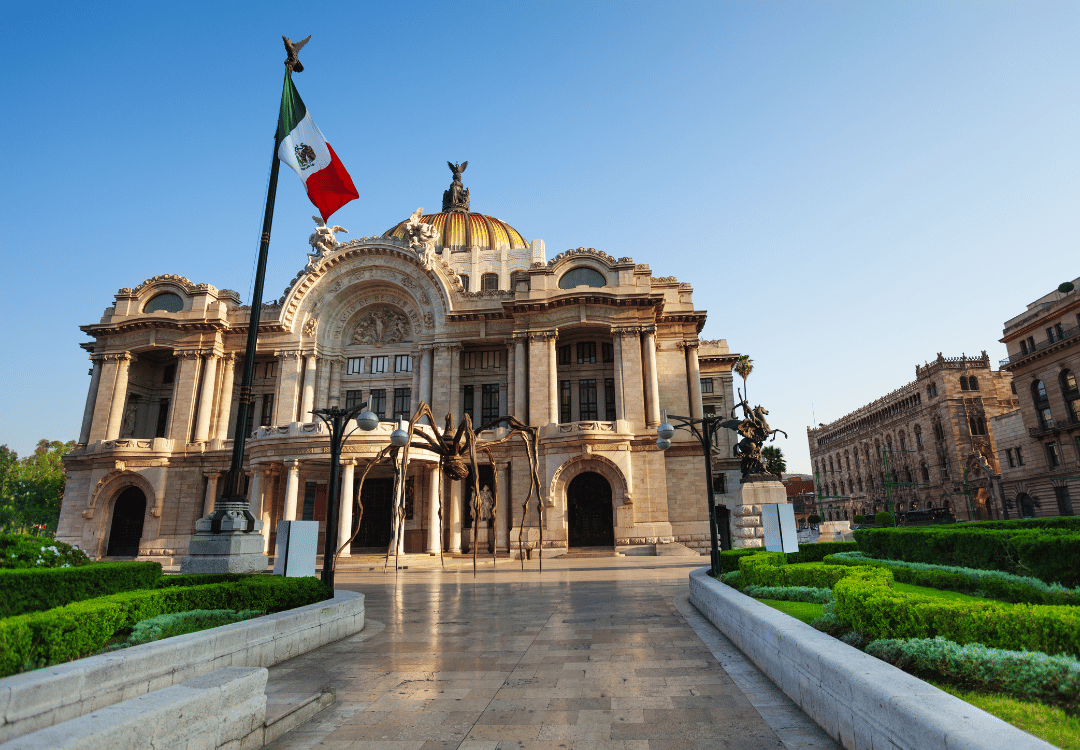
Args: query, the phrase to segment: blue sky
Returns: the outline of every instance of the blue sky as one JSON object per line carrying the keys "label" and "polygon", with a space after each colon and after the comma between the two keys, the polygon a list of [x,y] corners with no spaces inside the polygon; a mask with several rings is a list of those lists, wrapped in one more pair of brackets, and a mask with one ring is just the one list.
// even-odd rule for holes
{"label": "blue sky", "polygon": [[[590,246],[693,283],[696,307],[710,311],[703,338],[721,338],[756,361],[748,392],[792,438],[780,444],[793,471],[810,469],[805,430],[813,421],[828,422],[910,381],[917,362],[985,350],[998,361],[1002,324],[1059,283],[1077,277],[1080,151],[1080,4],[1024,2],[355,3],[38,3],[5,10],[6,157],[0,166],[0,246],[6,283],[0,301],[6,355],[0,363],[0,442],[25,455],[40,438],[76,438],[89,381],[80,325],[96,322],[117,290],[164,272],[236,290],[248,301],[284,67],[280,35],[312,36],[297,85],[309,109],[351,173],[362,196],[333,216],[356,237],[381,233],[420,206],[436,211],[450,176],[444,162],[466,160],[474,209],[508,221],[528,239],[544,238],[549,256],[571,247]],[[266,297],[277,297],[305,262],[313,210],[294,175],[283,171],[273,231]]]}

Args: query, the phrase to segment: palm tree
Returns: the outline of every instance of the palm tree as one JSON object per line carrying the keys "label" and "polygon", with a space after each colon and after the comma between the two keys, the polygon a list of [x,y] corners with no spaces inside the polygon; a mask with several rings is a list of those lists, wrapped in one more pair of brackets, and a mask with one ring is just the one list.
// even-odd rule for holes
{"label": "palm tree", "polygon": [[775,446],[768,446],[761,449],[761,454],[766,470],[771,473],[781,477],[786,471],[786,461],[780,448]]}
{"label": "palm tree", "polygon": [[735,372],[741,376],[744,382],[743,394],[743,398],[747,399],[746,386],[746,380],[753,370],[753,361],[749,355],[740,355],[738,362],[733,367]]}

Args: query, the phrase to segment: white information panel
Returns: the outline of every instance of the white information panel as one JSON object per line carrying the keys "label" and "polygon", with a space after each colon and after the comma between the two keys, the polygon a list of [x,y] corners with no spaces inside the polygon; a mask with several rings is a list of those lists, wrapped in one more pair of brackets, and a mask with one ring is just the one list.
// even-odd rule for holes
{"label": "white information panel", "polygon": [[764,533],[766,549],[770,551],[797,552],[799,548],[793,506],[789,504],[762,505],[762,522]]}
{"label": "white information panel", "polygon": [[273,574],[288,577],[315,576],[319,526],[319,521],[280,521],[278,526],[274,567]]}

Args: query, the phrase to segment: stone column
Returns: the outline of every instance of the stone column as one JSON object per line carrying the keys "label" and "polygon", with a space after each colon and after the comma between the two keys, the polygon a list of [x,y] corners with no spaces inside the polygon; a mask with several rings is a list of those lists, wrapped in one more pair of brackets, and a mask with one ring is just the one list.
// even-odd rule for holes
{"label": "stone column", "polygon": [[656,349],[655,326],[649,326],[645,328],[643,346],[646,394],[646,426],[655,427],[660,424],[660,410],[658,388],[658,378],[656,362]]}
{"label": "stone column", "polygon": [[514,392],[514,416],[524,422],[528,422],[529,418],[528,405],[528,389],[529,381],[526,360],[527,352],[526,348],[528,340],[526,334],[514,334],[514,374],[512,384]]}
{"label": "stone column", "polygon": [[442,546],[442,529],[439,516],[439,510],[441,491],[441,479],[439,469],[437,465],[429,473],[429,481],[428,528],[427,553],[433,555],[440,554]]}
{"label": "stone column", "polygon": [[[354,485],[356,459],[348,459],[343,462],[341,489],[339,503],[339,520],[337,548],[342,548],[352,535],[353,511],[353,506],[355,490]],[[340,553],[342,558],[351,556],[351,550],[347,547]]]}
{"label": "stone column", "polygon": [[622,335],[612,328],[614,364],[613,368],[615,385],[615,396],[617,419],[626,420],[625,395],[623,374]]}
{"label": "stone column", "polygon": [[79,444],[88,444],[93,421],[95,408],[102,370],[102,355],[91,355],[92,366],[91,377],[80,433]]}
{"label": "stone column", "polygon": [[217,489],[220,473],[217,471],[203,472],[203,475],[207,481],[205,490],[203,508],[201,517],[207,517],[213,512],[217,496]]}
{"label": "stone column", "polygon": [[299,404],[299,384],[302,361],[300,352],[294,351],[279,353],[281,367],[278,382],[278,396],[275,400],[275,409],[278,416],[274,421],[279,425],[285,424],[297,421],[297,411]]}
{"label": "stone column", "polygon": [[554,331],[549,334],[547,341],[548,400],[548,424],[555,424],[559,423],[559,398],[556,345],[557,335]]}
{"label": "stone column", "polygon": [[[252,398],[252,403],[250,415],[251,419],[252,431],[256,431],[261,423],[261,414],[264,401],[266,394],[254,394]],[[241,428],[238,424],[237,429]]]}
{"label": "stone column", "polygon": [[212,352],[203,359],[203,374],[194,441],[198,443],[206,442],[209,438],[213,405],[215,392],[216,378],[219,357]]}
{"label": "stone column", "polygon": [[175,441],[175,448],[180,449],[188,442],[191,432],[198,371],[200,367],[201,353],[196,351],[178,352],[178,366],[170,411],[167,437]]}
{"label": "stone column", "polygon": [[297,520],[297,507],[299,484],[299,474],[300,460],[287,460],[283,462],[288,471],[286,488],[283,520],[293,521]]}
{"label": "stone column", "polygon": [[460,420],[462,416],[461,402],[460,367],[460,357],[463,347],[459,344],[453,344],[448,348],[449,362],[449,371],[447,377],[450,383],[450,388],[449,392],[450,400],[450,408],[455,416],[455,419]]}
{"label": "stone column", "polygon": [[507,519],[512,512],[508,502],[509,490],[512,481],[511,464],[507,461],[503,474],[504,479],[500,483],[500,497],[495,499],[498,505],[495,525],[496,551],[509,551],[509,543]]}
{"label": "stone column", "polygon": [[249,512],[257,519],[261,519],[263,511],[264,478],[265,470],[261,467],[255,464],[251,470],[252,472],[249,493]]}
{"label": "stone column", "polygon": [[127,395],[127,389],[130,363],[134,357],[128,353],[117,355],[116,372],[111,397],[108,426],[104,440],[113,440],[118,438],[123,420],[123,416]]}
{"label": "stone column", "polygon": [[228,438],[228,432],[233,396],[234,377],[236,366],[239,360],[235,354],[226,354],[221,359],[221,365],[223,369],[218,409],[217,424],[212,436],[224,440]]}
{"label": "stone column", "polygon": [[419,369],[419,391],[417,398],[432,407],[432,382],[433,378],[432,371],[433,349],[429,346],[425,346],[420,348]]}
{"label": "stone column", "polygon": [[309,352],[305,357],[305,368],[303,380],[303,395],[299,420],[301,422],[317,421],[317,418],[309,414],[314,407],[315,388],[317,375],[317,355],[313,352]]}
{"label": "stone column", "polygon": [[447,552],[458,553],[462,550],[462,507],[463,481],[455,481],[450,484],[450,533],[449,543]]}
{"label": "stone column", "polygon": [[514,344],[511,342],[505,344],[506,353],[507,383],[506,393],[500,405],[503,414],[510,415],[514,415],[516,410],[515,373],[516,366]]}
{"label": "stone column", "polygon": [[316,408],[325,408],[328,406],[329,384],[329,370],[331,366],[332,360],[324,356],[320,356],[317,365],[317,375],[315,383],[315,404]]}
{"label": "stone column", "polygon": [[621,363],[624,409],[619,416],[630,423],[631,429],[638,431],[644,426],[645,417],[642,357],[640,337],[640,328],[632,326],[620,329],[616,329],[615,333],[621,333]]}
{"label": "stone column", "polygon": [[327,402],[328,407],[336,407],[340,405],[341,387],[341,377],[343,364],[341,358],[334,358],[330,360],[330,381]]}
{"label": "stone column", "polygon": [[700,373],[698,357],[698,341],[685,343],[689,385],[690,389],[689,398],[691,417],[699,420],[703,414],[703,406],[700,382]]}
{"label": "stone column", "polygon": [[549,423],[550,410],[549,403],[551,392],[548,353],[548,332],[529,333],[529,380],[528,384],[529,424],[537,427]]}

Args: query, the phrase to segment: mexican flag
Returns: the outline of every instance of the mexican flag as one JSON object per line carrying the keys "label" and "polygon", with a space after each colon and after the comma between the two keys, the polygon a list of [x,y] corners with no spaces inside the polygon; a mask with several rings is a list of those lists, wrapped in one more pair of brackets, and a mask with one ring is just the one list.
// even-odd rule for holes
{"label": "mexican flag", "polygon": [[297,91],[289,71],[286,75],[283,91],[276,138],[278,158],[296,172],[304,183],[309,197],[325,221],[337,210],[348,202],[359,197],[351,178],[334,151],[312,119]]}

